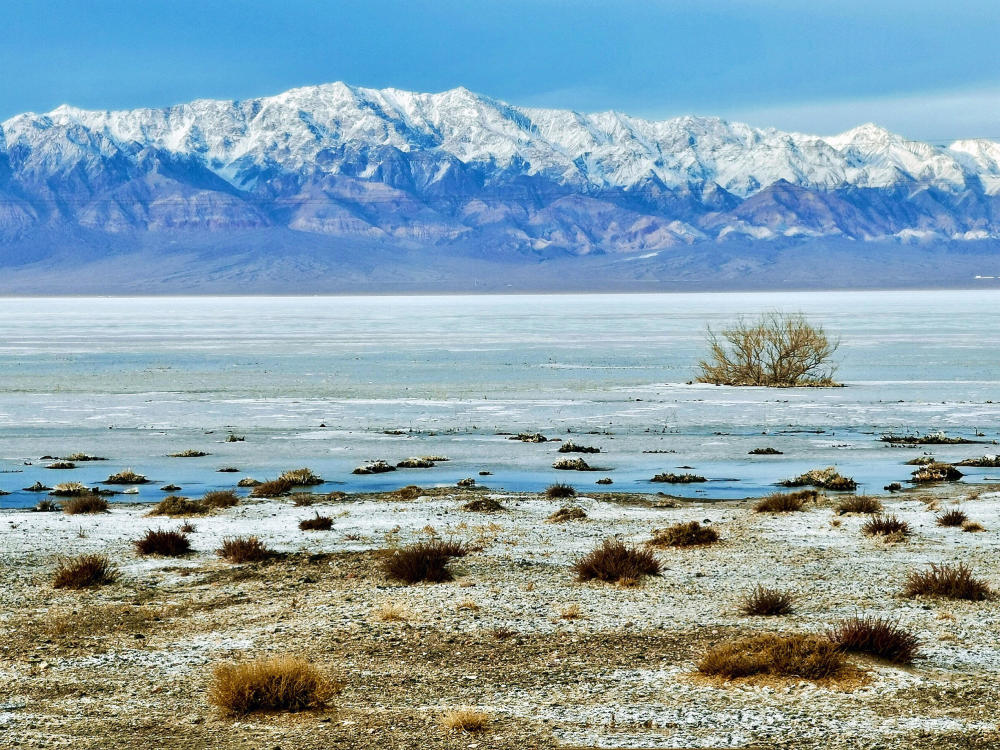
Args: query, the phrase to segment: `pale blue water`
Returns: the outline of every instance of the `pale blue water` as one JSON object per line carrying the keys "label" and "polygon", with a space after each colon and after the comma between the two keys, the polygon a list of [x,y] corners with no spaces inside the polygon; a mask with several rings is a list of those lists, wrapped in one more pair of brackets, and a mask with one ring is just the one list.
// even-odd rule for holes
{"label": "pale blue water", "polygon": [[[180,483],[188,494],[231,485],[241,476],[272,477],[284,469],[307,466],[349,491],[451,483],[469,475],[491,488],[540,489],[559,480],[593,492],[596,478],[612,476],[611,490],[654,490],[711,497],[743,497],[770,490],[773,483],[811,468],[834,464],[872,491],[910,476],[903,462],[921,451],[893,449],[878,441],[881,431],[937,431],[992,441],[1000,439],[1000,293],[985,291],[745,294],[377,297],[0,298],[0,488],[14,494],[0,498],[0,507],[31,505],[40,497],[20,490],[34,482],[97,481],[126,466],[146,474],[157,483],[143,487],[141,499],[158,500],[162,482]],[[842,389],[767,390],[688,385],[705,350],[705,327],[770,309],[803,312],[842,340],[837,377],[849,385]],[[595,474],[552,470],[558,444],[521,444],[495,433],[538,430],[552,437],[599,430],[574,439],[605,451],[586,460],[611,470]],[[359,478],[349,471],[368,458],[399,459],[438,453],[453,459],[434,468]],[[38,457],[78,451],[110,457],[69,472],[46,470]],[[685,465],[717,481],[695,486],[650,485],[650,476]],[[937,448],[936,455],[947,460],[998,452],[989,444]],[[165,454],[193,447],[213,454],[201,459],[168,459]],[[785,452],[781,457],[750,457],[746,451],[768,444]],[[1000,470],[972,470],[967,481],[1000,475]],[[247,437],[244,443],[222,443],[230,430]],[[239,474],[215,473],[228,464],[242,469]],[[403,437],[383,435],[387,428],[409,431]],[[675,450],[673,454],[643,454],[642,450]]]}

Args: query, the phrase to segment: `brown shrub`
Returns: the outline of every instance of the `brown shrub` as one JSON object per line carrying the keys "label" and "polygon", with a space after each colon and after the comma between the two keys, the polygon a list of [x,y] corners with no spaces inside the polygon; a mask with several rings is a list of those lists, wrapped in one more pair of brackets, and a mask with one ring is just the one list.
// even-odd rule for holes
{"label": "brown shrub", "polygon": [[795,512],[804,510],[805,501],[815,501],[819,494],[814,490],[804,490],[790,493],[775,492],[759,500],[754,506],[755,512],[761,513],[765,512],[770,513]]}
{"label": "brown shrub", "polygon": [[885,515],[879,514],[871,517],[861,528],[861,532],[868,536],[895,536],[899,537],[911,535],[911,531],[909,526],[906,522],[899,519],[894,515]]}
{"label": "brown shrub", "polygon": [[274,555],[273,551],[264,544],[255,536],[247,537],[227,537],[223,539],[221,547],[216,551],[219,556],[233,563],[240,563],[261,561]]}
{"label": "brown shrub", "polygon": [[549,516],[546,520],[551,523],[558,523],[576,520],[581,520],[587,517],[586,512],[581,508],[577,506],[567,506],[560,508]]}
{"label": "brown shrub", "polygon": [[299,658],[287,657],[259,659],[239,664],[222,664],[214,668],[207,698],[210,703],[229,715],[244,715],[255,712],[270,711],[295,712],[323,708],[341,686],[331,681],[309,663]]}
{"label": "brown shrub", "polygon": [[962,526],[962,530],[965,532],[969,532],[973,533],[985,531],[985,527],[978,522],[969,520],[965,522]]}
{"label": "brown shrub", "polygon": [[654,530],[652,539],[648,543],[656,547],[682,547],[706,545],[718,542],[719,536],[715,529],[710,526],[702,526],[697,520],[685,523],[678,523],[663,529]]}
{"label": "brown shrub", "polygon": [[841,515],[851,513],[858,513],[869,514],[880,513],[883,508],[881,501],[876,497],[864,495],[855,495],[843,499],[836,505],[836,512]]}
{"label": "brown shrub", "polygon": [[914,571],[909,574],[904,591],[907,597],[927,596],[962,600],[981,601],[992,597],[993,593],[987,583],[974,577],[970,568],[964,562],[956,565],[948,564],[932,564],[930,570]]}
{"label": "brown shrub", "polygon": [[289,479],[279,478],[274,480],[265,481],[253,486],[251,492],[251,496],[257,498],[274,498],[286,494],[295,486]]}
{"label": "brown shrub", "polygon": [[837,491],[854,491],[857,486],[855,480],[841,475],[834,466],[821,469],[814,469],[794,478],[780,482],[781,486],[792,487],[810,486]]}
{"label": "brown shrub", "polygon": [[60,505],[49,499],[44,499],[39,501],[36,505],[31,508],[32,511],[37,512],[56,512],[60,510]]}
{"label": "brown shrub", "polygon": [[897,664],[911,664],[919,650],[919,641],[914,635],[900,627],[898,623],[884,618],[857,615],[839,622],[829,633],[829,638],[843,651],[869,654]]}
{"label": "brown shrub", "polygon": [[118,473],[110,475],[105,482],[107,484],[145,484],[149,480],[144,476],[135,472],[130,469],[127,469]]}
{"label": "brown shrub", "polygon": [[314,517],[302,520],[299,524],[299,530],[329,530],[332,528],[333,522],[331,518],[326,516],[322,516],[317,513]]}
{"label": "brown shrub", "polygon": [[606,539],[603,543],[575,563],[572,568],[581,582],[594,579],[607,582],[617,582],[623,579],[638,579],[647,575],[659,575],[661,565],[651,551],[629,546],[617,540]]}
{"label": "brown shrub", "polygon": [[947,527],[962,527],[968,520],[967,515],[962,511],[958,509],[952,509],[942,514],[936,518],[937,525]]}
{"label": "brown shrub", "polygon": [[187,458],[202,457],[209,455],[209,454],[203,451],[192,449],[187,449],[179,452],[168,454],[169,457]]}
{"label": "brown shrub", "polygon": [[407,501],[417,499],[423,492],[421,487],[414,485],[408,485],[397,490],[395,494],[401,499]]}
{"label": "brown shrub", "polygon": [[577,491],[570,485],[562,483],[557,483],[549,486],[545,491],[545,495],[547,499],[560,499],[576,497]]}
{"label": "brown shrub", "polygon": [[383,560],[382,565],[383,572],[390,578],[412,584],[423,581],[434,582],[452,581],[453,575],[446,565],[452,557],[465,555],[465,548],[460,544],[452,542],[431,541],[418,543],[395,551]]}
{"label": "brown shrub", "polygon": [[96,494],[88,494],[69,498],[62,502],[62,508],[64,513],[72,515],[77,514],[90,514],[103,513],[108,511],[109,507],[108,501]]}
{"label": "brown shrub", "polygon": [[183,497],[174,495],[170,495],[159,502],[146,514],[150,516],[180,516],[203,515],[209,512],[208,508],[200,502]]}
{"label": "brown shrub", "polygon": [[709,649],[697,663],[697,669],[704,674],[719,676],[729,679],[762,674],[783,677],[795,677],[813,680],[836,677],[847,665],[838,647],[827,638],[811,635],[794,634],[790,635],[760,634],[726,641]]}
{"label": "brown shrub", "polygon": [[110,560],[105,555],[89,554],[66,560],[60,562],[56,569],[53,582],[53,588],[59,588],[78,589],[89,588],[111,583],[117,578],[117,572]]}
{"label": "brown shrub", "polygon": [[239,504],[240,499],[233,490],[218,490],[206,493],[200,500],[201,504],[210,509],[220,509],[232,507]]}
{"label": "brown shrub", "polygon": [[793,610],[794,597],[788,593],[758,585],[748,594],[744,597],[740,605],[740,611],[749,616],[780,616],[790,614]]}
{"label": "brown shrub", "polygon": [[324,480],[307,468],[301,468],[299,469],[286,471],[280,475],[279,480],[284,480],[290,483],[291,486],[311,486],[323,484]]}
{"label": "brown shrub", "polygon": [[466,511],[479,512],[497,512],[505,509],[500,502],[493,498],[479,498],[468,502],[463,505],[462,509]]}
{"label": "brown shrub", "polygon": [[138,553],[142,555],[157,555],[173,557],[181,556],[191,552],[191,547],[188,538],[182,533],[170,530],[150,530],[146,531],[145,536],[132,542]]}

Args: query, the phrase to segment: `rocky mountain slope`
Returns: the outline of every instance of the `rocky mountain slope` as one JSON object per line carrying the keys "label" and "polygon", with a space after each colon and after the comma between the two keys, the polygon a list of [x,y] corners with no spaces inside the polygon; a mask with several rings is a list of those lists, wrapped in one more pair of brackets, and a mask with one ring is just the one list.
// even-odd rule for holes
{"label": "rocky mountain slope", "polygon": [[644,275],[673,280],[679,264],[691,272],[691,283],[758,278],[763,286],[813,285],[775,260],[810,253],[809,274],[832,273],[828,258],[879,255],[884,285],[905,276],[912,260],[949,252],[954,282],[991,271],[1000,235],[1000,143],[962,140],[944,148],[911,141],[869,124],[830,138],[756,128],[712,118],[640,119],[613,112],[593,114],[515,107],[461,88],[437,94],[365,89],[336,82],[245,101],[199,101],[163,109],[97,112],[63,106],[47,114],[22,114],[0,124],[0,268],[8,269],[0,291],[45,288],[70,269],[91,268],[79,281],[88,285],[99,268],[109,284],[122,257],[136,268],[114,283],[164,280],[148,263],[172,269],[178,282],[291,286],[305,273],[313,281],[376,264],[381,274],[354,273],[358,284],[394,277],[405,287],[458,285],[479,267],[499,286],[540,273],[554,283],[578,273],[585,288],[597,268],[608,286],[626,288]]}

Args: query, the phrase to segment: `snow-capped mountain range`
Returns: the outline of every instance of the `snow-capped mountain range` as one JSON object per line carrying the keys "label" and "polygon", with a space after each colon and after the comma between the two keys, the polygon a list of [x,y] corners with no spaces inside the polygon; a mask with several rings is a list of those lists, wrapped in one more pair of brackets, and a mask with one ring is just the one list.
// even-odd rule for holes
{"label": "snow-capped mountain range", "polygon": [[1000,144],[984,140],[958,141],[945,148],[912,141],[870,124],[830,137],[781,132],[701,116],[652,121],[613,112],[595,114],[518,107],[460,88],[436,94],[366,89],[335,82],[244,101],[201,100],[168,108],[102,112],[62,106],[48,113],[18,115],[0,124],[0,264],[39,261],[46,256],[45,242],[58,242],[64,255],[79,241],[91,259],[100,247],[111,253],[162,239],[175,246],[198,245],[238,232],[243,248],[280,229],[280,248],[294,245],[298,236],[313,249],[340,243],[432,253],[434,248],[473,248],[482,255],[513,254],[535,259],[586,255],[643,257],[687,247],[769,243],[807,245],[824,241],[917,243],[991,241],[1000,237]]}

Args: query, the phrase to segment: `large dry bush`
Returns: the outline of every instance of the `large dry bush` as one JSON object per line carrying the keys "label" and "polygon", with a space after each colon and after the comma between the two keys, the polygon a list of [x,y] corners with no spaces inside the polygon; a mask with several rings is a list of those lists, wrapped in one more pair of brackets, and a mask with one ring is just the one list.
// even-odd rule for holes
{"label": "large dry bush", "polygon": [[629,546],[618,540],[606,539],[602,544],[580,559],[572,567],[580,582],[595,579],[612,583],[625,580],[638,580],[647,575],[658,575],[660,571],[660,563],[650,550]]}
{"label": "large dry bush", "polygon": [[178,531],[166,530],[155,530],[149,529],[144,536],[132,543],[140,555],[159,555],[171,557],[181,556],[191,552],[190,543],[186,535]]}
{"label": "large dry bush", "polygon": [[810,324],[803,315],[770,312],[751,322],[742,318],[718,334],[709,329],[710,358],[698,362],[701,370],[698,381],[720,385],[785,387],[804,386],[835,386],[832,376],[835,368],[831,360],[840,343],[828,338],[822,327]]}
{"label": "large dry bush", "polygon": [[460,543],[449,541],[433,541],[418,543],[395,551],[383,560],[382,568],[387,577],[411,584],[423,581],[432,582],[452,581],[453,576],[447,565],[451,558],[464,556],[467,552],[466,548]]}
{"label": "large dry bush", "polygon": [[117,578],[117,570],[106,555],[92,554],[61,561],[56,569],[53,581],[54,588],[82,589],[89,588],[111,583]]}
{"label": "large dry bush", "polygon": [[216,552],[218,556],[234,563],[256,562],[272,557],[275,553],[255,536],[247,537],[227,537],[223,538],[221,546]]}
{"label": "large dry bush", "polygon": [[90,494],[81,496],[71,497],[62,503],[63,512],[70,515],[81,514],[89,514],[104,513],[109,510],[109,504],[104,498],[94,494]]}
{"label": "large dry bush", "polygon": [[904,629],[897,622],[884,618],[857,615],[839,622],[830,632],[829,637],[843,651],[869,654],[899,664],[910,664],[919,652],[919,642],[915,635]]}
{"label": "large dry bush", "polygon": [[986,582],[974,576],[971,569],[963,563],[955,564],[932,564],[929,570],[914,571],[909,574],[904,591],[907,597],[925,596],[974,601],[982,601],[993,597],[994,593]]}
{"label": "large dry bush", "polygon": [[295,657],[279,657],[267,659],[260,659],[240,664],[222,664],[215,667],[208,693],[208,701],[228,714],[243,715],[260,711],[284,711],[293,712],[323,708],[340,687],[306,661]]}

